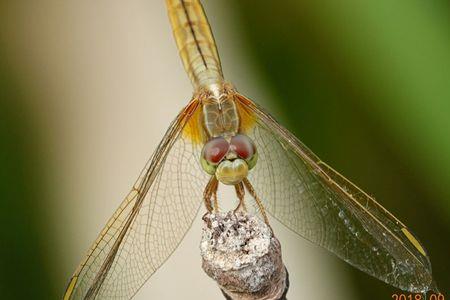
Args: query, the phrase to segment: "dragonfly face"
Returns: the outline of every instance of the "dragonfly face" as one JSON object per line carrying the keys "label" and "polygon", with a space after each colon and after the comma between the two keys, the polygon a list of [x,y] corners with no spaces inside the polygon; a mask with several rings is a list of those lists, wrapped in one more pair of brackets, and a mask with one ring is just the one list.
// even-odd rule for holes
{"label": "dragonfly face", "polygon": [[245,178],[247,177],[248,173],[256,164],[258,156],[255,145],[249,137],[243,134],[238,134],[228,139],[221,137],[217,137],[210,140],[204,145],[200,159],[203,170],[211,175],[215,175],[220,182],[227,185],[235,185],[239,183]]}

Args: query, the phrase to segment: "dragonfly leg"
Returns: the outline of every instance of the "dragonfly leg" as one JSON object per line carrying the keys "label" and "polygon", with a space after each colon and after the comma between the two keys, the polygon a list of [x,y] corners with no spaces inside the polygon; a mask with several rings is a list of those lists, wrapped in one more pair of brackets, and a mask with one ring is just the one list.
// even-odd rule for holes
{"label": "dragonfly leg", "polygon": [[219,212],[219,206],[218,199],[217,195],[218,183],[216,183],[216,186],[214,191],[212,195],[214,204],[214,212],[217,213]]}
{"label": "dragonfly leg", "polygon": [[234,211],[235,213],[241,209],[246,212],[247,211],[244,200],[245,192],[244,186],[243,185],[241,181],[240,183],[235,185],[235,188],[237,196],[239,200],[239,204],[235,210]]}
{"label": "dragonfly leg", "polygon": [[214,197],[215,205],[214,204],[216,212],[218,210],[217,203],[217,196],[218,182],[215,176],[212,176],[210,180],[206,186],[203,194],[204,202],[206,208],[209,213],[213,212],[213,207],[212,203],[211,198]]}
{"label": "dragonfly leg", "polygon": [[263,217],[266,224],[270,227],[269,221],[263,205],[261,201],[257,195],[256,192],[251,184],[247,178],[243,178],[243,183],[252,197],[254,198],[257,205],[259,209],[261,214]]}

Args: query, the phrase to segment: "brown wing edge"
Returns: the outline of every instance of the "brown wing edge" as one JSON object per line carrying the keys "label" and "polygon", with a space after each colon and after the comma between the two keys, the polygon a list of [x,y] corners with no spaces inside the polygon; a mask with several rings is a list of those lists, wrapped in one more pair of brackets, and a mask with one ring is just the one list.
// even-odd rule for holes
{"label": "brown wing edge", "polygon": [[[271,129],[276,131],[295,152],[300,157],[311,166],[316,173],[325,181],[329,182],[335,191],[343,195],[354,202],[352,203],[368,214],[379,223],[389,233],[402,244],[406,242],[410,244],[416,250],[413,254],[409,249],[405,247],[408,252],[420,263],[426,268],[432,278],[432,268],[429,258],[425,249],[418,239],[406,226],[372,197],[325,163],[303,144],[300,140],[281,125],[267,112],[257,104],[243,95],[236,94],[236,100],[239,101],[242,108],[247,108],[256,118],[256,120],[260,120],[265,124],[273,124]],[[401,239],[388,228],[382,224],[376,216],[365,208],[370,205],[372,205],[387,215],[391,222],[401,227]],[[429,290],[439,293],[436,282],[434,280],[429,283]],[[282,220],[274,216],[279,221],[286,226]],[[361,195],[358,199],[355,195]]]}
{"label": "brown wing edge", "polygon": [[123,211],[123,210],[134,202],[131,212],[128,216],[124,226],[121,230],[117,239],[113,245],[87,293],[84,299],[94,299],[102,285],[114,260],[121,243],[129,228],[140,209],[143,201],[149,189],[161,168],[168,154],[171,147],[174,143],[199,106],[199,101],[194,98],[182,110],[171,124],[155,151],[147,162],[146,166],[141,172],[131,191],[125,198],[109,220],[87,253],[81,264],[79,265],[69,281],[62,300],[70,300],[77,285],[79,274],[83,271],[84,267],[104,235],[117,218]]}

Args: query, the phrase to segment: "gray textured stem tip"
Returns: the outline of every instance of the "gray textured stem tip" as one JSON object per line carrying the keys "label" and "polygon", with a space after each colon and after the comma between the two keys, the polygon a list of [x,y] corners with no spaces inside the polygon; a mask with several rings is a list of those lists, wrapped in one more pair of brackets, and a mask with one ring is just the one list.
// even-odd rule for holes
{"label": "gray textured stem tip", "polygon": [[257,217],[243,212],[231,212],[225,213],[206,213],[203,218],[204,222],[201,246],[202,266],[207,275],[217,282],[226,299],[237,300],[280,300],[285,299],[289,284],[287,271],[282,261],[281,248],[279,241],[274,235],[270,227]]}

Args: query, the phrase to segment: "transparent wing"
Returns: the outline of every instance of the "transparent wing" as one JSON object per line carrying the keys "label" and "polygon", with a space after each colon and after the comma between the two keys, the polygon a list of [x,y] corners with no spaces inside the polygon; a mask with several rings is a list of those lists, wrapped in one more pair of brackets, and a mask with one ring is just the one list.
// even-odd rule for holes
{"label": "transparent wing", "polygon": [[410,292],[423,292],[434,289],[429,259],[424,249],[419,242],[403,224],[373,199],[321,161],[294,136],[279,124],[270,116],[248,99],[238,95],[241,109],[247,110],[247,115],[254,117],[255,125],[248,133],[254,140],[259,153],[258,165],[249,173],[249,178],[270,214],[299,235],[329,250],[345,261],[365,272],[389,284]]}
{"label": "transparent wing", "polygon": [[198,162],[199,152],[198,146],[181,133],[184,127],[199,105],[194,99],[180,114],[172,124],[155,152],[150,159],[131,191],[114,214],[96,240],[88,254],[73,276],[63,299],[130,299],[148,279],[165,261],[177,247],[190,227],[198,211],[203,191],[208,179],[201,170]]}

